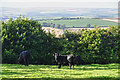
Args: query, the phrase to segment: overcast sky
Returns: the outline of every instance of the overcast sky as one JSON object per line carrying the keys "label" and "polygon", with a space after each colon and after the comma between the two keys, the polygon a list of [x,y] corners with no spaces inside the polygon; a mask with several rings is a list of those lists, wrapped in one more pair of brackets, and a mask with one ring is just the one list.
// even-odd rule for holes
{"label": "overcast sky", "polygon": [[118,1],[120,0],[2,0],[2,3],[0,3],[1,6],[4,7],[71,7],[86,8],[117,8],[118,6]]}
{"label": "overcast sky", "polygon": [[118,2],[120,0],[1,0],[4,2]]}

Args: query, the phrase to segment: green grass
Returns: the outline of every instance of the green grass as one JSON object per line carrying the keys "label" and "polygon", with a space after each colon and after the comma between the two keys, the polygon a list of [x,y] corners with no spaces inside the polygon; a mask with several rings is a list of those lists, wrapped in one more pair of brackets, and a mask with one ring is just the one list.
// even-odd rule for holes
{"label": "green grass", "polygon": [[113,25],[117,25],[117,23],[109,21],[102,20],[98,19],[80,19],[78,20],[50,20],[42,21],[38,21],[41,23],[45,22],[49,23],[53,23],[57,25],[57,24],[61,24],[61,25],[65,24],[67,28],[68,27],[74,27],[72,26],[79,27],[87,27],[88,23],[89,25],[90,23],[93,28],[95,23],[98,27],[101,26],[106,26]]}
{"label": "green grass", "polygon": [[[62,68],[60,69],[58,69],[57,65],[31,65],[27,67],[23,66],[25,65],[13,64],[3,64],[2,67],[2,76],[3,80],[9,80],[7,79],[15,80],[13,79],[18,80],[29,80],[27,79],[34,80],[57,80],[55,79],[59,80],[63,79],[72,80],[99,80],[103,79],[102,80],[106,79],[111,80],[118,80],[118,64],[110,64],[102,65],[98,64],[84,65],[75,66],[75,69],[71,69],[71,71],[68,66],[62,66]],[[24,78],[26,79],[23,79]]]}

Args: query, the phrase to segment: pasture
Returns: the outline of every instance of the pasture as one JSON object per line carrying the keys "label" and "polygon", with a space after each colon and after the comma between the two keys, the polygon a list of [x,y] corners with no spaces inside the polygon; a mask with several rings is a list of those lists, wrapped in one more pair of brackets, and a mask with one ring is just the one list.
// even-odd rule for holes
{"label": "pasture", "polygon": [[56,24],[55,25],[56,27],[58,23],[59,24],[64,25],[64,23],[66,27],[74,27],[72,26],[77,27],[87,27],[88,23],[89,25],[90,23],[91,27],[95,27],[95,23],[97,27],[102,26],[116,25],[117,25],[117,23],[110,21],[103,20],[99,19],[77,19],[73,20],[52,20],[38,21],[41,23],[45,22],[50,23]]}
{"label": "pasture", "polygon": [[57,65],[32,65],[25,67],[24,65],[14,64],[3,64],[2,67],[2,77],[3,79],[1,80],[64,80],[62,79],[69,80],[107,80],[105,79],[110,80],[118,80],[118,65],[120,64],[115,64],[116,63],[112,64],[103,64],[105,65],[97,64],[83,65],[75,66],[75,69],[71,69],[71,71],[68,66],[62,66],[61,70],[60,68],[59,70]]}

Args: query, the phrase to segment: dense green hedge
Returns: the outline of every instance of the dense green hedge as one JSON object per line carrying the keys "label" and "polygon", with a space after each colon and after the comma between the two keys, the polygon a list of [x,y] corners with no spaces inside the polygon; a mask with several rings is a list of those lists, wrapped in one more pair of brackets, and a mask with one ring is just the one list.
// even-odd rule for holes
{"label": "dense green hedge", "polygon": [[7,22],[3,22],[2,25],[2,54],[3,58],[2,59],[3,63],[17,63],[17,60],[18,56],[22,51],[27,50],[31,51],[32,54],[31,63],[36,64],[45,64],[43,63],[48,64],[53,63],[53,58],[52,54],[55,53],[55,49],[56,50],[58,45],[57,44],[56,40],[53,35],[49,33],[47,34],[40,28],[42,28],[40,24],[38,22],[31,20],[33,19],[29,20],[26,18],[21,18],[21,17],[14,20],[11,19]]}
{"label": "dense green hedge", "polygon": [[95,28],[97,29],[88,30],[84,29],[86,30],[79,31],[79,33],[71,32],[66,32],[66,43],[64,45],[64,49],[61,53],[63,53],[64,50],[64,52],[65,53],[79,55],[80,55],[83,62],[83,64],[88,63],[102,63],[100,64],[109,63],[115,63],[113,62],[117,63],[119,58],[120,53],[118,49],[119,49],[118,46],[119,46],[118,44],[119,40],[120,42],[118,32],[118,27],[116,26],[112,26],[107,29]]}
{"label": "dense green hedge", "polygon": [[57,38],[55,38],[55,35],[50,33],[45,33],[41,28],[43,27],[37,21],[29,20],[28,19],[23,17],[23,18],[20,17],[15,20],[10,19],[10,20],[6,22],[2,22],[2,59],[3,63],[17,63],[18,54],[24,50],[28,50],[31,51],[31,63],[34,64],[54,64],[55,62],[53,54],[56,52],[63,54],[72,54],[79,55],[81,56],[82,64],[95,63],[117,63],[119,58],[118,55],[120,55],[118,46],[119,40],[118,27],[116,26],[111,26],[107,29],[95,28],[97,29],[90,30],[82,29],[84,30],[79,30],[77,33],[75,32],[66,31],[63,37]]}

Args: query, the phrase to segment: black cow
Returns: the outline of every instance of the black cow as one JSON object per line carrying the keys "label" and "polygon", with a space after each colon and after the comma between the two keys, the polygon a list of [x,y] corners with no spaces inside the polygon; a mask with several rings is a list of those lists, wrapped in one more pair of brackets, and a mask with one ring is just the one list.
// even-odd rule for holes
{"label": "black cow", "polygon": [[81,62],[81,57],[79,56],[74,56],[74,64],[77,64],[77,67],[80,63],[81,65],[82,60]]}
{"label": "black cow", "polygon": [[55,53],[54,56],[55,56],[55,60],[58,64],[58,68],[61,68],[61,64],[63,64],[68,63],[67,59],[67,55],[59,55],[59,53]]}
{"label": "black cow", "polygon": [[61,64],[68,63],[69,63],[70,69],[71,69],[72,64],[73,66],[73,70],[74,68],[74,55],[73,54],[69,55],[59,55],[59,53],[55,53],[55,60],[58,64],[58,68],[61,68]]}
{"label": "black cow", "polygon": [[67,59],[69,64],[70,70],[72,65],[73,65],[73,70],[74,68],[74,60],[75,58],[73,54],[71,54],[67,56]]}
{"label": "black cow", "polygon": [[29,66],[30,52],[28,51],[25,51],[21,52],[18,59],[18,63],[26,66]]}

